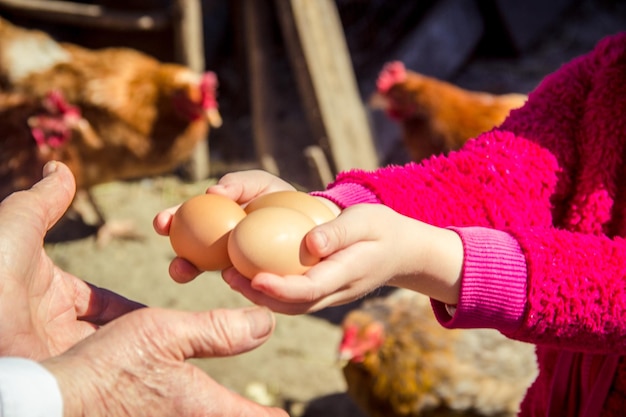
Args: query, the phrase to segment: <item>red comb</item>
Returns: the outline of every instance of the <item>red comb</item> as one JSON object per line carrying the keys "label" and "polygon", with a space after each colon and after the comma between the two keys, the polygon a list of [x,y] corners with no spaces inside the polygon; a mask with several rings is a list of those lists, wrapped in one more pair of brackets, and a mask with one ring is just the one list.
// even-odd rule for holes
{"label": "red comb", "polygon": [[202,108],[206,109],[209,108],[217,108],[216,91],[218,86],[218,82],[216,74],[210,71],[203,73],[201,81],[200,86],[202,93]]}
{"label": "red comb", "polygon": [[61,92],[57,90],[52,90],[45,96],[44,101],[44,106],[46,106],[51,113],[56,114],[61,114],[69,116],[74,115],[80,117],[81,112],[78,108],[69,104]]}
{"label": "red comb", "polygon": [[342,339],[340,345],[340,350],[343,350],[352,348],[357,338],[358,331],[358,327],[353,325],[345,327]]}
{"label": "red comb", "polygon": [[70,138],[71,134],[65,123],[57,117],[44,114],[29,119],[29,123],[32,135],[35,141],[39,147],[43,147],[58,148],[65,144]]}
{"label": "red comb", "polygon": [[384,66],[379,75],[377,82],[377,88],[379,92],[383,94],[387,93],[392,86],[398,83],[403,82],[406,78],[406,69],[403,63],[399,61],[395,61],[388,63]]}

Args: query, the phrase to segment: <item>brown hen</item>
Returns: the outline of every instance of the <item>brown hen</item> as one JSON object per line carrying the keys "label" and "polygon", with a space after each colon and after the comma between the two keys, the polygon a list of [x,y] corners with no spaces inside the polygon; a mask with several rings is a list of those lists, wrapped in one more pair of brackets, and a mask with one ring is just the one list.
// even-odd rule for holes
{"label": "brown hen", "polygon": [[416,292],[400,289],[385,297],[371,298],[346,316],[343,323],[344,336],[339,349],[340,358],[348,361],[343,370],[349,395],[369,417],[491,416],[511,417],[516,415],[523,396],[537,374],[534,346],[508,339],[495,330],[447,330],[436,321],[428,298]]}
{"label": "brown hen", "polygon": [[522,106],[527,99],[526,95],[513,93],[501,95],[466,90],[447,82],[423,75],[406,69],[403,63],[395,61],[386,64],[380,73],[377,82],[377,91],[371,99],[371,106],[385,110],[389,117],[401,124],[403,142],[412,160],[417,162],[432,155],[458,149],[468,140],[501,124],[511,111]]}
{"label": "brown hen", "polygon": [[[216,101],[217,78],[213,72],[199,74],[182,65],[161,62],[137,50],[119,47],[93,50],[68,43],[58,42],[44,32],[20,27],[0,18],[0,85],[3,91],[41,99],[55,91],[73,106],[77,107],[86,123],[92,128],[93,137],[68,141],[58,159],[66,163],[66,154],[80,160],[80,164],[68,164],[72,169],[79,165],[82,169],[73,169],[79,194],[95,185],[107,182],[169,173],[188,160],[199,142],[206,140],[211,126],[216,127],[222,124]],[[40,176],[39,171],[30,183]]]}
{"label": "brown hen", "polygon": [[81,161],[75,147],[68,146],[69,142],[85,141],[84,146],[96,149],[102,146],[88,124],[82,117],[78,109],[67,104],[59,92],[53,92],[41,99],[17,93],[0,93],[0,123],[2,130],[0,137],[0,201],[14,191],[28,188],[41,178],[43,165],[50,160],[62,160],[75,172],[82,172]]}
{"label": "brown hen", "polygon": [[68,102],[79,107],[84,118],[90,123],[104,145],[98,150],[81,147],[79,152],[86,168],[77,181],[78,187],[87,187],[108,181],[132,178],[164,173],[172,170],[189,158],[196,144],[207,137],[210,125],[219,126],[221,122],[216,99],[217,78],[213,72],[198,74],[181,65],[160,62],[144,53],[128,48],[110,48],[91,50],[67,43],[59,43],[41,31],[25,29],[0,19],[0,78],[5,90],[42,97],[55,90],[61,92]]}

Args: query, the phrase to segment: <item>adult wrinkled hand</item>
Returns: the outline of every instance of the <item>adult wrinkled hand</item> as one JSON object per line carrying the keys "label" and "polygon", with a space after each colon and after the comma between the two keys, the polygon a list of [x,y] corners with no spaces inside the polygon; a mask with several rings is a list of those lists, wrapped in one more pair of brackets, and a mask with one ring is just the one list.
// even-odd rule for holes
{"label": "adult wrinkled hand", "polygon": [[75,193],[75,183],[72,173],[63,163],[51,162],[44,167],[44,178],[29,190],[16,192],[5,198],[0,204],[0,317],[10,318],[0,322],[0,354],[4,356],[21,356],[36,359],[43,359],[60,353],[92,333],[101,325],[119,316],[143,306],[109,291],[92,286],[56,266],[44,251],[43,242],[46,232],[57,222],[67,209]]}
{"label": "adult wrinkled hand", "polygon": [[154,417],[226,417],[287,417],[287,413],[280,409],[261,406],[240,396],[220,385],[199,368],[185,361],[186,359],[230,356],[253,349],[267,340],[275,327],[273,317],[266,308],[255,307],[235,310],[216,310],[205,312],[185,312],[147,308],[130,313],[102,327],[95,333],[60,356],[46,360],[42,364],[56,376],[63,395],[65,417],[82,416],[133,417],[143,415]]}

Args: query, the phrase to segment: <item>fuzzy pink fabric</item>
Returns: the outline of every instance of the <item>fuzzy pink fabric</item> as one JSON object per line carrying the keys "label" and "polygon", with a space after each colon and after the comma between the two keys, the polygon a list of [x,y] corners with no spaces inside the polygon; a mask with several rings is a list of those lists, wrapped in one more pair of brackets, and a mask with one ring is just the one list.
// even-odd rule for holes
{"label": "fuzzy pink fabric", "polygon": [[433,305],[442,325],[449,327],[493,327],[512,338],[536,344],[540,373],[522,405],[520,416],[622,416],[626,408],[626,365],[622,359],[626,352],[626,171],[626,32],[602,39],[593,51],[566,64],[545,79],[530,96],[525,106],[513,112],[500,127],[469,141],[460,151],[404,166],[391,166],[368,172],[357,170],[341,173],[322,195],[343,207],[364,202],[382,203],[405,215],[439,226],[453,228],[463,239],[465,255],[460,303],[453,319],[437,301]]}

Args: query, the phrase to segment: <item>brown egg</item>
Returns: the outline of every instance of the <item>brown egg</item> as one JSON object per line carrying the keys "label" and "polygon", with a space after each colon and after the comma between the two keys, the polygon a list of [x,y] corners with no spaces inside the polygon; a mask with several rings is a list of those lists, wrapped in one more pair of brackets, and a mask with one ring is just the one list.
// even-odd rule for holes
{"label": "brown egg", "polygon": [[186,259],[202,270],[209,271],[225,269],[231,265],[227,247],[228,237],[231,231],[246,215],[245,211],[235,202],[226,197],[209,194],[203,194],[192,198],[183,203],[173,216],[169,234],[171,245],[178,256]]}
{"label": "brown egg", "polygon": [[258,209],[272,206],[290,208],[301,212],[309,216],[318,225],[334,219],[336,217],[330,208],[318,199],[304,192],[296,191],[280,191],[263,195],[251,201],[245,208],[246,212],[250,213]]}
{"label": "brown egg", "polygon": [[242,275],[251,278],[260,272],[269,272],[279,275],[302,274],[320,260],[310,254],[306,248],[303,238],[316,225],[312,219],[298,211],[282,207],[264,207],[249,213],[231,232],[228,243],[228,252],[233,265]]}

